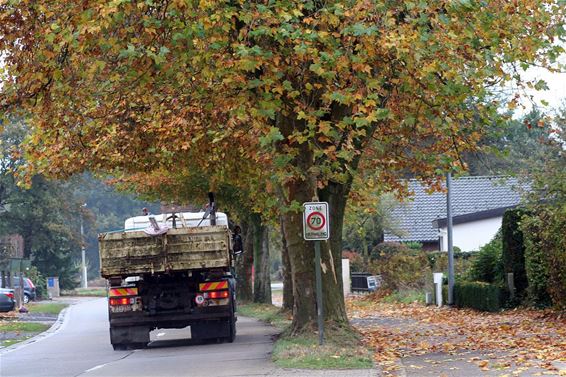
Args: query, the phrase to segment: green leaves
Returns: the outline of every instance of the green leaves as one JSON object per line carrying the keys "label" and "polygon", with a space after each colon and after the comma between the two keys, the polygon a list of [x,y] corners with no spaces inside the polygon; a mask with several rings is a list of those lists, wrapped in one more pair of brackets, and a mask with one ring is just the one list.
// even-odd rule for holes
{"label": "green leaves", "polygon": [[259,138],[260,144],[263,147],[265,147],[279,141],[284,140],[284,136],[283,136],[278,128],[274,127],[269,127],[269,131],[266,135]]}
{"label": "green leaves", "polygon": [[131,44],[127,44],[127,49],[122,49],[119,54],[118,57],[121,58],[132,58],[140,56],[138,50],[137,52],[135,46]]}

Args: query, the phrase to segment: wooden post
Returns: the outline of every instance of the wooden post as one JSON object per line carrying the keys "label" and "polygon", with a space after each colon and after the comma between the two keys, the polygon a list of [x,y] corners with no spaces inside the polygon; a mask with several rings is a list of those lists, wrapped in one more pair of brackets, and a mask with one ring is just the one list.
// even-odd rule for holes
{"label": "wooden post", "polygon": [[510,293],[510,297],[512,300],[515,296],[514,278],[514,274],[512,273],[507,273],[506,276],[507,283],[508,289]]}

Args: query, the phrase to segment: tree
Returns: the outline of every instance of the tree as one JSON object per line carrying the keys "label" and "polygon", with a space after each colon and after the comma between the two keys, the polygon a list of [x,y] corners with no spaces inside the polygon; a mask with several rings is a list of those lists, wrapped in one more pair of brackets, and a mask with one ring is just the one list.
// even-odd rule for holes
{"label": "tree", "polygon": [[529,169],[533,161],[542,159],[550,152],[545,140],[548,136],[547,129],[552,120],[538,109],[534,109],[520,119],[508,119],[488,128],[480,143],[483,148],[474,152],[465,154],[464,159],[468,166],[470,175],[493,175],[522,174]]}
{"label": "tree", "polygon": [[22,154],[22,143],[29,128],[21,119],[13,118],[3,124],[4,129],[1,136],[0,179],[0,203],[3,210],[0,219],[0,235],[17,234],[22,235],[24,247],[24,258],[32,260],[32,264],[45,276],[58,276],[62,289],[72,289],[76,284],[78,253],[80,249],[79,222],[79,205],[68,184],[46,180],[42,175],[36,175],[31,178],[29,188],[17,186],[16,167],[27,164]]}
{"label": "tree", "polygon": [[507,70],[510,63],[549,65],[563,51],[555,38],[563,38],[564,4],[548,0],[391,2],[387,1],[275,1],[264,2],[218,1],[75,2],[38,0],[32,3],[10,2],[0,5],[0,50],[5,51],[6,73],[1,106],[6,109],[17,103],[30,111],[35,129],[28,151],[36,169],[62,177],[88,168],[138,178],[156,171],[205,168],[213,171],[212,181],[234,176],[234,161],[251,161],[262,168],[252,179],[270,181],[283,202],[282,217],[292,274],[294,303],[292,334],[311,330],[315,320],[313,246],[302,239],[300,203],[317,199],[330,202],[331,239],[322,249],[325,319],[347,327],[340,277],[341,234],[346,203],[354,178],[364,166],[372,170],[384,186],[393,186],[399,174],[411,173],[432,182],[441,172],[460,163],[460,153],[474,148],[487,121],[497,115],[498,104],[490,94],[501,83],[515,78]]}

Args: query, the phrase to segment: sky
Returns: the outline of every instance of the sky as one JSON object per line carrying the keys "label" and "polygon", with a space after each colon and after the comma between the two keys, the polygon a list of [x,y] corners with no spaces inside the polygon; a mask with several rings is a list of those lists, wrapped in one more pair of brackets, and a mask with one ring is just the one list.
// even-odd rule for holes
{"label": "sky", "polygon": [[[535,68],[527,71],[523,77],[527,79],[541,79],[546,81],[549,89],[544,91],[528,90],[527,94],[533,95],[535,101],[540,105],[541,100],[548,102],[548,107],[554,109],[560,107],[560,105],[566,105],[566,72],[562,73],[553,73],[541,68]],[[522,102],[530,109],[530,105],[527,100]]]}

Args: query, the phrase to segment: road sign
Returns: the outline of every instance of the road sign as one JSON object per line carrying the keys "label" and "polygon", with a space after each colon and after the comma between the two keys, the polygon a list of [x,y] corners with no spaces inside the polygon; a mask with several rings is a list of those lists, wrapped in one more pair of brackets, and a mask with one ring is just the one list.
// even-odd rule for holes
{"label": "road sign", "polygon": [[325,240],[329,239],[329,231],[328,202],[308,202],[303,204],[304,210],[303,225],[304,240]]}

